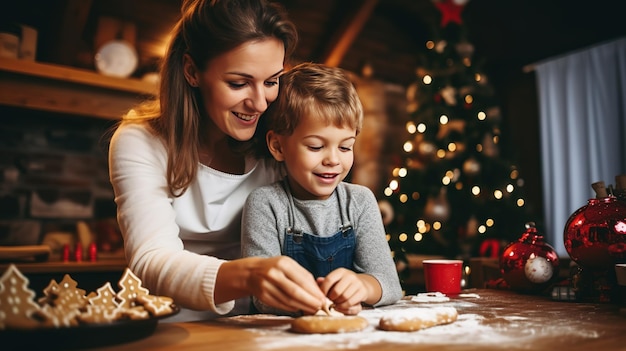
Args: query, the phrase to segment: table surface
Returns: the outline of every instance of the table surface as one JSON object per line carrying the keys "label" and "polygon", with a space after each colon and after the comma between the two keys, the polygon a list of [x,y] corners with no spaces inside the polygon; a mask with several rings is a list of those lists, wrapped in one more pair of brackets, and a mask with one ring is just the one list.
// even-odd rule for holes
{"label": "table surface", "polygon": [[[167,323],[160,322],[152,335],[139,340],[97,349],[118,351],[129,350],[137,351],[146,350],[226,350],[230,351],[263,350],[395,350],[479,350],[483,351],[494,350],[626,350],[626,307],[617,305],[575,302],[553,301],[548,297],[518,294],[514,292],[491,289],[470,289],[446,302],[417,302],[410,300],[411,296],[392,306],[365,310],[360,314],[370,320],[370,326],[363,331],[354,333],[310,335],[296,334],[289,331],[290,318],[266,315],[229,317],[205,322]],[[376,326],[381,315],[408,308],[434,306],[454,306],[460,315],[456,322],[412,332],[390,332],[379,330]]]}

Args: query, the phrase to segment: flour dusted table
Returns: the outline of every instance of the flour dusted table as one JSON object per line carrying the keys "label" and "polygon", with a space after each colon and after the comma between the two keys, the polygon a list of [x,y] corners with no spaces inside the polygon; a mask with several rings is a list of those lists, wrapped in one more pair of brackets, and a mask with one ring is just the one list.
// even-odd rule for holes
{"label": "flour dusted table", "polygon": [[[548,297],[518,294],[514,292],[489,289],[471,289],[463,291],[464,295],[453,297],[447,302],[418,303],[405,300],[393,306],[363,311],[362,315],[370,320],[371,325],[364,332],[327,335],[301,335],[288,332],[289,318],[263,315],[255,317],[232,317],[214,321],[179,323],[160,323],[153,334],[141,340],[97,349],[118,351],[165,350],[189,351],[194,350],[247,351],[252,350],[370,350],[452,350],[456,351],[471,350],[565,350],[569,351],[608,350],[626,350],[626,306],[606,304],[554,301]],[[455,306],[459,313],[459,319],[454,323],[409,333],[380,331],[374,326],[380,315],[400,309],[438,305]]]}

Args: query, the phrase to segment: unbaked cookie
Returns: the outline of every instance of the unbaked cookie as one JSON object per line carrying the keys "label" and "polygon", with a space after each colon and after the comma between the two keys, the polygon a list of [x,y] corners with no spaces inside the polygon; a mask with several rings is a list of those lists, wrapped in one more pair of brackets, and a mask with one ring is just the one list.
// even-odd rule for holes
{"label": "unbaked cookie", "polygon": [[310,315],[296,318],[292,321],[291,328],[292,332],[311,334],[347,333],[360,331],[366,328],[369,324],[366,318],[358,316],[332,315]]}
{"label": "unbaked cookie", "polygon": [[425,308],[417,307],[399,311],[395,311],[382,317],[379,322],[379,328],[383,330],[392,331],[415,331],[439,325],[448,324],[456,321],[458,315],[457,311],[454,307],[442,306],[437,307]]}

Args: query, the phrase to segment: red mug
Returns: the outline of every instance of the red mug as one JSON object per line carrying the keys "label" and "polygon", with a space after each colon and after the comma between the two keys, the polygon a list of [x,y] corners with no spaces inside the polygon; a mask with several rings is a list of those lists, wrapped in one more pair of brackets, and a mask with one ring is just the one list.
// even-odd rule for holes
{"label": "red mug", "polygon": [[459,294],[461,291],[461,285],[463,261],[461,260],[434,259],[430,260],[424,260],[423,264],[426,292],[439,292],[445,294]]}

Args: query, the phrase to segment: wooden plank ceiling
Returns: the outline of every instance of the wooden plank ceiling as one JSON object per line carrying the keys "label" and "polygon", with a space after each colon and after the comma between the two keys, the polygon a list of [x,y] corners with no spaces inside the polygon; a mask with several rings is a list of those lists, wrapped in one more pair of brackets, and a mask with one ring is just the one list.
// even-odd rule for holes
{"label": "wooden plank ceiling", "polygon": [[[314,61],[342,67],[357,73],[365,62],[373,66],[379,79],[390,82],[404,84],[410,82],[416,63],[416,54],[426,37],[427,29],[419,14],[428,13],[436,17],[436,10],[428,0],[281,0],[299,29],[300,41],[294,56],[294,62]],[[16,19],[39,28],[38,60],[85,68],[93,68],[93,56],[102,41],[103,26],[110,31],[116,20],[121,32],[133,39],[140,58],[140,64],[136,76],[153,70],[163,53],[170,29],[179,17],[181,0],[26,0],[12,3]]]}
{"label": "wooden plank ceiling", "polygon": [[[407,85],[413,80],[418,56],[426,40],[431,39],[431,30],[439,25],[440,14],[431,0],[278,0],[286,7],[299,30],[300,40],[293,61],[311,61],[322,62],[358,73],[365,62],[374,68],[374,77],[387,82]],[[133,41],[139,54],[140,66],[134,75],[139,76],[154,69],[164,50],[170,29],[179,17],[181,0],[23,0],[7,2],[0,21],[15,21],[36,27],[39,32],[38,61],[48,62],[93,69],[93,57],[99,45],[115,32]],[[466,7],[464,13],[477,54],[484,56],[492,67],[503,66],[519,71],[524,64],[614,36],[626,33],[626,26],[622,26],[616,11],[603,7],[602,3],[609,4],[611,0],[596,0],[593,5],[580,6],[578,0],[519,0],[515,2],[498,0],[471,0]]]}

